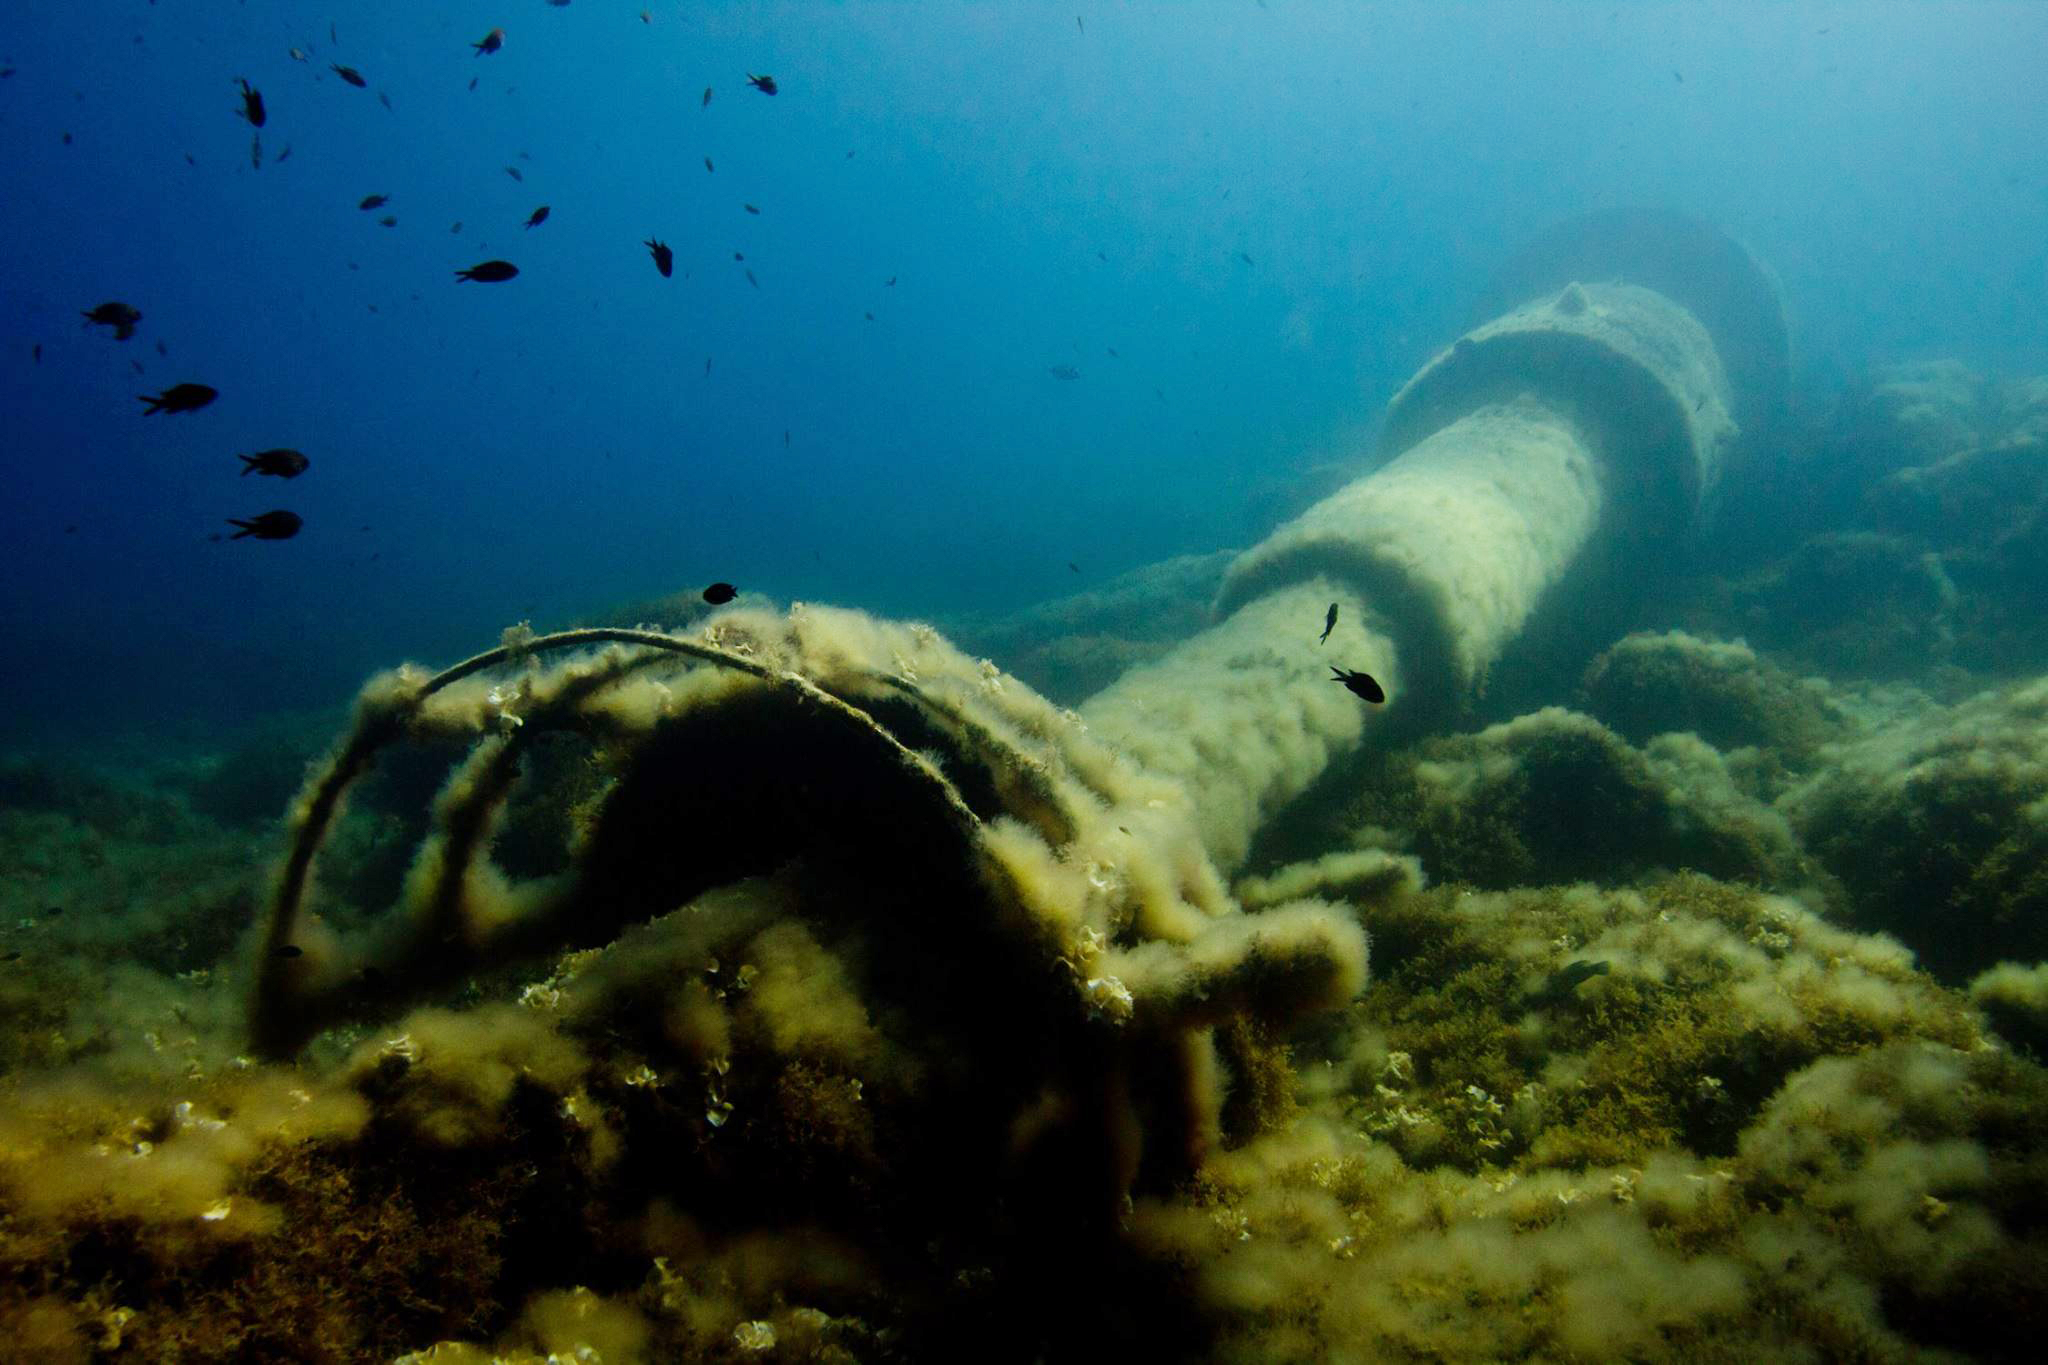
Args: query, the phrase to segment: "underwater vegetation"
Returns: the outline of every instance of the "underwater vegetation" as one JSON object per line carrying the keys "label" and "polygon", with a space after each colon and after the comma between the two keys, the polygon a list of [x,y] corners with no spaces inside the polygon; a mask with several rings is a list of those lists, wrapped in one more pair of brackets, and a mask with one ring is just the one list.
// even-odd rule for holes
{"label": "underwater vegetation", "polygon": [[[929,748],[901,757],[899,790],[829,791],[834,722],[776,739],[771,695],[728,668],[658,668],[616,649],[449,683],[336,824],[315,895],[332,934],[277,962],[252,943],[180,978],[146,938],[111,1011],[77,949],[9,979],[7,1106],[0,1128],[0,1327],[47,1358],[730,1359],[857,1360],[1133,1350],[1186,1359],[1573,1358],[1898,1358],[1935,1348],[1993,1357],[2048,1287],[2040,1133],[2048,1076],[2012,1046],[2042,1037],[2040,968],[2002,967],[1963,993],[1926,975],[1899,941],[1833,922],[1769,793],[1805,790],[1832,743],[1871,762],[1895,715],[1862,731],[1858,699],[1817,682],[1795,686],[1748,651],[1690,637],[1630,637],[1593,666],[1593,696],[1642,655],[1670,693],[1675,658],[1698,661],[1682,704],[1776,757],[1737,763],[1696,735],[1660,735],[1639,749],[1592,717],[1556,708],[1386,758],[1345,850],[1275,867],[1230,885],[1238,910],[1173,927],[1208,886],[1201,865],[1103,854],[1160,796],[1045,704],[923,631],[807,608],[721,615],[709,649],[756,661],[793,649],[839,687],[867,665],[922,694]],[[479,948],[581,877],[622,910],[566,955],[407,954],[377,896],[390,890],[417,925],[450,875],[450,839],[473,821],[490,826],[489,858],[463,864],[464,936]],[[17,775],[14,791],[95,837],[45,847],[49,876],[161,856],[152,840],[213,827],[197,812],[81,780]],[[239,1009],[253,977],[278,968],[350,981],[327,1028],[288,1061],[251,1052]],[[1042,825],[988,831],[986,863],[962,856],[925,789],[943,775],[971,813],[1000,782],[1038,783]],[[1571,877],[1583,833],[1537,814],[1567,789],[1613,829],[1605,889]],[[1927,736],[2009,718],[1997,692],[1950,710],[1921,698]],[[531,743],[526,781],[474,808],[493,751]],[[1015,773],[978,772],[960,737],[994,726],[1019,758]],[[367,848],[419,848],[404,876],[360,874]],[[1676,869],[1727,847],[1753,860],[1726,880]],[[661,909],[685,869],[721,854],[737,862],[692,873],[716,884]],[[23,1047],[100,1016],[90,1047]],[[365,714],[423,680],[390,678],[365,693]],[[761,781],[660,779],[754,764]],[[185,780],[226,809],[221,770]],[[719,724],[667,728],[700,707]]]}
{"label": "underwater vegetation", "polygon": [[1785,797],[1785,808],[1810,848],[1843,880],[1855,922],[1909,937],[1929,970],[1954,981],[2006,959],[2037,962],[2048,957],[2048,719],[2048,680],[2037,679],[1881,726],[1842,746],[1825,768]]}
{"label": "underwater vegetation", "polygon": [[[532,1359],[589,1348],[606,1358],[922,1359],[979,1339],[993,1321],[1047,1349],[1161,1343],[1190,1359],[1571,1355],[1752,1360],[1791,1340],[1830,1357],[1986,1347],[1980,1305],[2042,1302],[2041,1071],[1991,1036],[1969,1000],[1924,976],[1896,942],[1835,927],[1795,900],[1690,874],[1652,878],[1637,889],[1423,890],[1412,859],[1361,851],[1276,870],[1241,887],[1252,920],[1309,897],[1348,908],[1373,932],[1374,980],[1336,1011],[1264,1023],[1254,995],[1220,1014],[1207,1067],[1162,1047],[1129,1060],[1162,1099],[1220,1098],[1209,1146],[1193,1152],[1172,1104],[1106,1116],[1093,1096],[1060,1085],[1062,1039],[1046,988],[960,956],[951,982],[923,980],[903,932],[850,914],[849,891],[802,871],[731,885],[536,972],[484,975],[386,1020],[332,1031],[289,1066],[240,1055],[229,984],[155,984],[156,1048],[130,1044],[42,1074],[13,1073],[0,1138],[0,1261],[11,1340],[50,1343],[48,1356],[391,1358],[445,1340],[421,1359]],[[1103,1139],[1148,1146],[1122,1204]],[[1008,1074],[961,1073],[999,1055]]]}

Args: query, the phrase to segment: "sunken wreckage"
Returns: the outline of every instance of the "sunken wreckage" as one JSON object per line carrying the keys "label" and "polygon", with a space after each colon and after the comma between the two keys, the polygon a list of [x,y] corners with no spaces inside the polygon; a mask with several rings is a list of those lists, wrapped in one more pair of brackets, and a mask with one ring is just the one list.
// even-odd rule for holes
{"label": "sunken wreckage", "polygon": [[[793,1204],[782,1159],[686,1164],[662,1196],[721,1221],[814,1219],[888,1263],[927,1249],[972,1247],[1017,1300],[1124,1265],[1117,1230],[1132,1191],[1166,1186],[1273,1121],[1261,1102],[1285,1026],[1348,1001],[1367,981],[1368,939],[1349,905],[1321,897],[1243,906],[1229,888],[1260,830],[1348,752],[1455,715],[1527,636],[1570,642],[1577,590],[1650,565],[1699,523],[1742,440],[1769,428],[1785,395],[1786,333],[1775,283],[1741,246],[1676,215],[1615,213],[1575,223],[1533,246],[1502,276],[1490,315],[1432,358],[1391,400],[1376,467],[1245,551],[1227,572],[1209,628],[1067,711],[930,629],[812,605],[721,609],[690,634],[608,628],[508,633],[502,644],[437,674],[401,667],[364,687],[352,726],[296,798],[265,914],[251,1026],[261,1052],[286,1059],[326,1028],[381,1019],[567,952],[538,993],[571,992],[592,951],[655,920],[708,906],[685,981],[612,973],[609,1028],[634,1053],[701,1076],[684,1103],[614,1115],[622,1145],[703,1142],[749,1102],[741,1044],[691,1020],[703,994],[747,989],[746,968],[719,953],[718,914],[748,928],[790,919],[853,967],[853,990],[896,1058],[852,1087],[888,1155],[826,1140],[805,1153],[804,1206]],[[314,867],[351,789],[391,747],[426,743],[456,750],[395,907],[358,919],[322,902]],[[1338,599],[1347,603],[1342,662],[1371,671],[1389,697],[1375,708],[1332,686],[1312,628]],[[492,857],[509,819],[532,829],[546,810],[555,850],[515,875]],[[1125,1301],[1048,1332],[1099,1342],[1145,1315]],[[414,1052],[398,1037],[383,1068],[400,1087]]]}

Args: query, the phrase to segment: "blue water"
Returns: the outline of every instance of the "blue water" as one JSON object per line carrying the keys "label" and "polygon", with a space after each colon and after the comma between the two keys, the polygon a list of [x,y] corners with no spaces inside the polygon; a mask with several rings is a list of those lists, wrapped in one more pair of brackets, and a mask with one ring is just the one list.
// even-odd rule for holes
{"label": "blue water", "polygon": [[[1952,355],[2019,373],[2048,366],[2048,104],[2037,97],[2048,5],[1535,4],[751,5],[600,3],[26,3],[0,17],[0,448],[5,452],[2,746],[106,732],[194,730],[339,701],[375,666],[461,657],[522,616],[557,625],[613,604],[726,579],[751,590],[917,616],[1018,607],[1173,554],[1242,543],[1299,506],[1326,465],[1363,460],[1386,396],[1462,326],[1490,271],[1536,231],[1587,208],[1648,203],[1687,208],[1750,242],[1782,275],[1808,382],[1849,375],[1874,358]],[[272,506],[299,511],[306,530],[283,544],[211,539]],[[222,391],[204,412],[143,418],[136,397],[187,380]],[[237,452],[299,447],[314,463],[295,483],[238,476]],[[145,314],[133,341],[80,327],[79,311],[116,298]],[[456,284],[454,270],[499,256],[522,269],[507,285]],[[267,99],[257,170],[235,78]],[[675,278],[659,278],[640,243],[652,235],[675,247]],[[504,50],[479,58],[468,45],[502,24]],[[342,84],[329,63],[359,67],[370,88]],[[776,77],[776,98],[747,88],[749,71]]]}

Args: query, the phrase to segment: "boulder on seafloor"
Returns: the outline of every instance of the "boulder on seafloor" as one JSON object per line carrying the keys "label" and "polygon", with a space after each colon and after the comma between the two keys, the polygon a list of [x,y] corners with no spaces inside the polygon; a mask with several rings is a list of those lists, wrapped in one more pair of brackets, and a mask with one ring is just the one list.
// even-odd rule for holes
{"label": "boulder on seafloor", "polygon": [[1941,558],[1915,539],[1856,530],[1814,536],[1772,569],[1734,587],[1728,607],[1744,633],[1800,666],[1875,678],[1910,677],[1948,660],[1954,644],[1954,617],[1961,593]]}
{"label": "boulder on seafloor", "polygon": [[1864,736],[1831,752],[1829,765],[1779,802],[1808,848],[1842,883],[1858,927],[1890,932],[1916,950],[1928,971],[1955,984],[2003,959],[2048,960],[2048,677],[1945,707],[1931,703],[1864,728]]}
{"label": "boulder on seafloor", "polygon": [[1827,698],[1825,684],[1799,678],[1761,657],[1745,643],[1712,640],[1675,630],[1660,634],[1645,632],[1630,635],[1606,650],[1587,669],[1583,686],[1590,712],[1633,743],[1641,744],[1662,733],[1690,732],[1720,749],[1754,746],[1776,749],[1791,757],[1803,756],[1842,730],[1844,721]]}
{"label": "boulder on seafloor", "polygon": [[1611,885],[1685,867],[1764,886],[1789,887],[1805,880],[1808,866],[1785,821],[1756,795],[1754,750],[1725,756],[1692,734],[1664,734],[1639,750],[1591,717],[1551,706],[1475,733],[1426,742],[1389,760],[1354,809],[1365,841],[1390,838],[1408,843],[1431,880],[1494,888],[1596,881]]}

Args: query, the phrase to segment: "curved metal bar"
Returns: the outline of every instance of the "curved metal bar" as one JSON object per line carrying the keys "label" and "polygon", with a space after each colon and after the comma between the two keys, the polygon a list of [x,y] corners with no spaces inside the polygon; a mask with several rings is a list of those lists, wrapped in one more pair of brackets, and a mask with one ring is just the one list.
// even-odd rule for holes
{"label": "curved metal bar", "polygon": [[[302,910],[313,863],[339,813],[346,790],[369,769],[377,752],[403,734],[428,697],[466,678],[535,653],[602,644],[639,645],[653,652],[638,660],[624,659],[615,670],[570,686],[526,719],[540,728],[564,723],[604,688],[662,655],[679,655],[743,672],[769,685],[791,689],[801,701],[822,706],[883,741],[900,763],[923,779],[961,828],[971,834],[983,824],[951,781],[894,736],[873,716],[800,674],[768,666],[728,651],[653,631],[588,627],[506,644],[474,655],[393,696],[364,699],[355,729],[294,811],[291,845],[274,884],[250,1014],[257,1045],[273,1051],[293,1051],[304,1038],[294,1007],[331,995],[340,982],[314,977],[321,968],[288,950],[303,933]],[[446,869],[434,895],[444,921],[454,908],[445,902],[474,854],[485,820],[474,807],[495,807],[511,786],[509,768],[472,801],[463,803],[468,837],[450,841],[461,850],[458,867]],[[502,758],[514,764],[519,746],[513,744]],[[386,948],[404,943],[403,933]]]}

